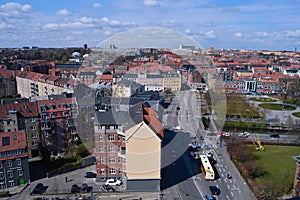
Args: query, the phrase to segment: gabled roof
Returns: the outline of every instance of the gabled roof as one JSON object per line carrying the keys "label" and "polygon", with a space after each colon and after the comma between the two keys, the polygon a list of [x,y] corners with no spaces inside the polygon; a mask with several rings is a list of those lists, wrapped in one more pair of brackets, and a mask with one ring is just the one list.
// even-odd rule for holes
{"label": "gabled roof", "polygon": [[25,118],[36,117],[38,116],[37,104],[34,102],[22,102],[24,103],[8,104],[1,104],[0,107],[0,120],[1,120],[8,117],[9,116],[8,113],[9,111],[14,110],[18,112],[21,116]]}
{"label": "gabled roof", "polygon": [[[14,150],[19,149],[24,149],[26,146],[26,135],[24,130],[20,130],[22,131],[8,132],[2,132],[1,134],[0,151],[1,152]],[[4,137],[9,137],[9,145],[5,146],[3,146],[2,139]]]}

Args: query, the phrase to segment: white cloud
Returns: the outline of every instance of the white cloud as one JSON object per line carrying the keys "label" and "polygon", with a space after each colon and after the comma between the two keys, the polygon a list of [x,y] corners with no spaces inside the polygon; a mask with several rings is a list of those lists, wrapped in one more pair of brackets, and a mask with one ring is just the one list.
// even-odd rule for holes
{"label": "white cloud", "polygon": [[104,23],[108,23],[109,21],[110,20],[106,17],[103,17],[102,20]]}
{"label": "white cloud", "polygon": [[144,5],[148,7],[152,7],[159,6],[160,5],[158,1],[156,0],[144,0]]}
{"label": "white cloud", "polygon": [[45,27],[42,28],[49,30],[55,30],[59,28],[59,25],[54,23],[50,23],[43,26]]}
{"label": "white cloud", "polygon": [[282,34],[285,36],[288,37],[300,37],[300,30],[299,29],[295,31],[286,31]]}
{"label": "white cloud", "polygon": [[32,12],[32,8],[31,5],[26,4],[22,5],[18,3],[10,2],[7,3],[0,6],[0,16],[6,17],[19,18],[29,14]]}
{"label": "white cloud", "polygon": [[187,34],[191,33],[190,28],[188,28],[183,31]]}
{"label": "white cloud", "polygon": [[67,10],[65,9],[61,9],[63,10],[58,10],[60,11],[56,12],[57,15],[64,16],[68,16],[72,14]]}
{"label": "white cloud", "polygon": [[94,25],[92,24],[88,24],[80,22],[71,22],[67,23],[61,23],[60,26],[62,28],[83,28],[94,27]]}
{"label": "white cloud", "polygon": [[244,35],[243,34],[239,32],[237,32],[233,34],[235,35],[233,36],[240,38]]}
{"label": "white cloud", "polygon": [[205,37],[210,38],[215,38],[216,37],[215,32],[214,30],[211,30],[204,33],[204,35]]}
{"label": "white cloud", "polygon": [[161,23],[162,26],[169,27],[173,27],[175,25],[175,21],[173,20],[163,20]]}
{"label": "white cloud", "polygon": [[264,38],[269,36],[270,35],[266,32],[256,32],[253,34],[257,37],[261,37]]}
{"label": "white cloud", "polygon": [[99,21],[98,20],[94,18],[85,17],[81,17],[79,20],[80,22],[85,23],[91,23]]}
{"label": "white cloud", "polygon": [[99,8],[103,6],[99,3],[93,3],[93,7],[95,8]]}

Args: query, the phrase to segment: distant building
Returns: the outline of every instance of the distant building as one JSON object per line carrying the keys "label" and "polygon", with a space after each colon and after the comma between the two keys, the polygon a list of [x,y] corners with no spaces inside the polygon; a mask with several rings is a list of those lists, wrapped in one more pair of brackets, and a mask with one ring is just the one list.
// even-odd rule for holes
{"label": "distant building", "polygon": [[293,157],[296,162],[296,168],[294,181],[293,192],[293,197],[300,197],[300,155],[298,156]]}
{"label": "distant building", "polygon": [[17,90],[15,74],[14,71],[8,70],[1,70],[0,68],[0,98],[6,97],[10,97],[16,94],[17,94]]}
{"label": "distant building", "polygon": [[23,129],[22,131],[2,132],[0,138],[1,139],[0,146],[0,189],[3,190],[12,187],[25,184],[30,183],[29,167],[28,162],[28,154],[26,150],[26,137],[25,132]]}
{"label": "distant building", "polygon": [[115,97],[130,97],[133,95],[144,92],[144,86],[138,83],[132,81],[126,80],[122,80],[118,82],[114,84],[113,83],[112,90],[112,96]]}

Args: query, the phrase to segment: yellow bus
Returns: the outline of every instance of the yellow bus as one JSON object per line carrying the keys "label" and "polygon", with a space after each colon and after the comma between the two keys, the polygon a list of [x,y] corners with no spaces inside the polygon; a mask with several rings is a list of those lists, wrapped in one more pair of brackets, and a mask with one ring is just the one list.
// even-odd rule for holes
{"label": "yellow bus", "polygon": [[215,178],[215,174],[208,157],[205,155],[200,155],[200,160],[202,173],[203,173],[205,181],[206,180],[214,180]]}

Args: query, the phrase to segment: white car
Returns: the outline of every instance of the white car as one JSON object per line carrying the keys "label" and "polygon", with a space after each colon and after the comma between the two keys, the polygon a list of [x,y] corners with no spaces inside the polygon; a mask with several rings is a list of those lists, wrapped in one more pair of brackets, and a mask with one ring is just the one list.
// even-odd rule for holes
{"label": "white car", "polygon": [[243,132],[239,134],[239,137],[243,137],[246,138],[250,136],[250,133],[248,132]]}
{"label": "white car", "polygon": [[224,132],[222,135],[226,137],[230,137],[230,133],[228,132]]}
{"label": "white car", "polygon": [[118,186],[122,184],[123,183],[119,180],[115,179],[107,179],[105,183],[107,185],[114,186]]}
{"label": "white car", "polygon": [[173,129],[178,130],[180,130],[183,129],[179,126],[177,126]]}

